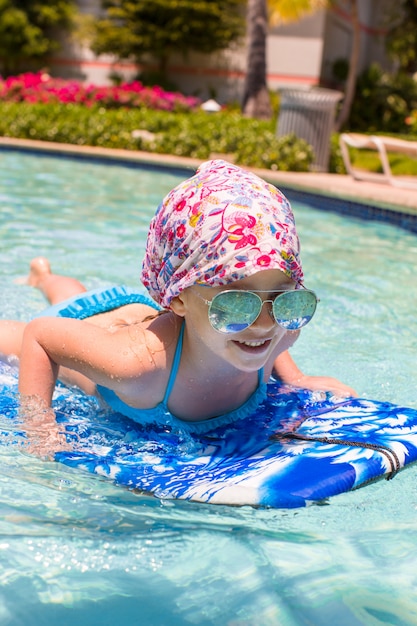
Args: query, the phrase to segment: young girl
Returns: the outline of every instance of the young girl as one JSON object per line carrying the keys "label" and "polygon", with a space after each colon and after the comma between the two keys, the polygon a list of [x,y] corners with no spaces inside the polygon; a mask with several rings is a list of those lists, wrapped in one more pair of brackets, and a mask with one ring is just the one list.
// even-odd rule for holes
{"label": "young girl", "polygon": [[194,176],[179,185],[167,195],[151,221],[141,279],[152,298],[121,286],[88,293],[77,280],[53,274],[46,259],[38,258],[32,262],[28,282],[42,291],[53,306],[42,316],[28,323],[5,321],[0,322],[0,351],[20,358],[19,388],[23,405],[29,406],[35,398],[41,407],[50,407],[57,378],[78,386],[88,394],[97,394],[114,409],[137,421],[171,420],[201,431],[238,418],[254,408],[265,396],[267,382],[273,372],[285,382],[305,388],[329,390],[341,395],[355,394],[352,390],[333,378],[304,376],[286,352],[315,313],[317,301],[315,294],[304,287],[298,239],[291,207],[281,192],[255,175],[223,161],[205,162]]}

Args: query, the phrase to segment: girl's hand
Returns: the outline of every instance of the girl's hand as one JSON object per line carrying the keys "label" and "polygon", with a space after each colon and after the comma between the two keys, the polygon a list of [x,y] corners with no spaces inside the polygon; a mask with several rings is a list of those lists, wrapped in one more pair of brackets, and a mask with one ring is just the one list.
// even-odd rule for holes
{"label": "girl's hand", "polygon": [[339,397],[355,397],[358,395],[356,391],[336,378],[324,376],[310,376],[300,373],[301,374],[295,381],[285,381],[294,386],[314,391],[318,391],[329,392]]}
{"label": "girl's hand", "polygon": [[288,351],[285,351],[276,358],[273,371],[283,383],[302,388],[308,389],[312,391],[318,391],[329,392],[336,396],[345,397],[357,396],[356,391],[347,385],[335,378],[326,376],[310,376],[303,373],[294,362]]}
{"label": "girl's hand", "polygon": [[55,452],[73,449],[67,441],[64,427],[57,423],[54,411],[50,407],[45,407],[45,403],[35,396],[21,396],[20,403],[20,416],[23,422],[23,430],[26,434],[27,442],[24,448],[28,452],[37,456],[45,460],[55,460]]}

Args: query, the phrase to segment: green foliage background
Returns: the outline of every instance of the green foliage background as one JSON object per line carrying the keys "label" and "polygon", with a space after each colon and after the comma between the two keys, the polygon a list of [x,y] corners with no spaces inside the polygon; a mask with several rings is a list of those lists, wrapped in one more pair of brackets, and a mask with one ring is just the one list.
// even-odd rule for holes
{"label": "green foliage background", "polygon": [[0,0],[0,57],[2,61],[2,74],[7,76],[18,73],[35,61],[40,61],[59,48],[58,37],[58,31],[62,28],[69,29],[76,11],[76,5],[74,0],[55,0],[51,2],[47,0]]}
{"label": "green foliage background", "polygon": [[[10,137],[133,150],[144,150],[149,152],[205,159],[216,153],[226,154],[236,162],[243,165],[286,171],[307,171],[313,159],[312,149],[304,141],[292,136],[277,138],[275,134],[275,123],[246,118],[237,112],[226,111],[211,115],[201,111],[187,113],[156,111],[145,108],[125,109],[106,109],[102,107],[86,107],[82,105],[9,103],[4,101],[0,105],[0,135]],[[133,131],[144,130],[154,134],[150,139],[143,139]]]}
{"label": "green foliage background", "polygon": [[133,58],[139,63],[149,55],[158,61],[160,74],[164,75],[170,57],[175,53],[186,55],[192,51],[209,54],[229,47],[245,34],[245,12],[246,0],[222,0],[221,2],[210,0],[101,0],[106,16],[95,23],[95,34],[90,45],[96,54],[109,53],[114,54],[121,59]]}

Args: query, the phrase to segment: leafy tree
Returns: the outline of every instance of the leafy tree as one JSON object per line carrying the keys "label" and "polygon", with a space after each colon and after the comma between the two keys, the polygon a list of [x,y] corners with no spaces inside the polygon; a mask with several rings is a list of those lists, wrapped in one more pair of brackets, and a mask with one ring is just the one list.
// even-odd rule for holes
{"label": "leafy tree", "polygon": [[138,63],[149,55],[157,59],[160,73],[165,76],[169,57],[177,51],[185,56],[191,51],[209,53],[227,48],[241,37],[244,31],[244,15],[242,9],[246,0],[102,0],[102,5],[105,10],[105,17],[96,23],[96,35],[91,45],[95,54],[111,53],[122,59],[133,57]]}
{"label": "leafy tree", "polygon": [[18,73],[26,68],[27,64],[34,61],[42,62],[45,57],[59,48],[58,37],[58,29],[63,28],[69,28],[75,12],[75,0],[56,0],[52,3],[47,0],[0,0],[0,57],[2,61],[3,74],[7,76]]}
{"label": "leafy tree", "polygon": [[358,77],[355,96],[349,120],[349,126],[359,132],[410,133],[413,117],[413,111],[417,111],[417,82],[408,74],[403,71],[392,73],[384,72],[378,64],[374,63],[370,66]]}
{"label": "leafy tree", "polygon": [[386,40],[387,51],[392,58],[398,62],[401,69],[409,73],[413,73],[417,72],[417,0],[402,0],[399,7],[395,6],[399,15],[391,17],[393,23],[389,29]]}

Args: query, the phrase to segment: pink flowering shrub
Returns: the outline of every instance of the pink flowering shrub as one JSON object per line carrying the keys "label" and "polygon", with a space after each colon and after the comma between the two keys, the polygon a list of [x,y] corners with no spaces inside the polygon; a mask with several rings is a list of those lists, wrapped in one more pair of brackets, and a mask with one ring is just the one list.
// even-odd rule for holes
{"label": "pink flowering shrub", "polygon": [[71,103],[82,104],[86,106],[100,105],[106,108],[135,107],[144,107],[152,109],[170,111],[187,111],[192,110],[199,106],[200,102],[197,98],[185,96],[179,93],[164,91],[160,86],[145,87],[138,81],[122,84],[118,86],[105,86],[87,85],[78,81],[53,78],[45,73],[27,73],[0,80],[0,101],[35,103]]}

